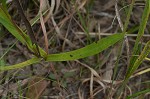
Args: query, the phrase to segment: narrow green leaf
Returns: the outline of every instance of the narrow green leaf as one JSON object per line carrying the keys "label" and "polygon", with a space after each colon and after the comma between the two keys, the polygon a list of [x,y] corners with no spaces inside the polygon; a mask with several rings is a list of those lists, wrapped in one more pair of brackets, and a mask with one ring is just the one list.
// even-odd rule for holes
{"label": "narrow green leaf", "polygon": [[148,55],[150,52],[150,41],[148,41],[143,50],[139,57],[137,58],[134,64],[130,70],[130,73],[129,71],[126,77],[125,80],[129,79],[129,78],[139,66],[145,59]]}
{"label": "narrow green leaf", "polygon": [[134,46],[132,55],[133,55],[130,60],[129,68],[128,69],[127,73],[131,71],[130,70],[132,69],[132,67],[134,64],[137,58],[138,57],[134,56],[139,54],[138,51],[139,53],[138,49],[139,43],[144,33],[145,28],[149,17],[150,11],[150,0],[147,0],[146,3],[142,17],[142,20],[141,20],[139,29],[137,38],[136,39],[135,45]]}
{"label": "narrow green leaf", "polygon": [[86,34],[89,41],[91,42],[91,37],[90,39],[89,31],[86,25],[85,19],[84,19],[78,9],[77,12],[77,13],[81,22],[81,24],[83,27],[84,31]]}
{"label": "narrow green leaf", "polygon": [[7,11],[7,3],[6,5],[7,0],[1,0],[0,3],[2,3],[3,8],[4,6],[5,11]]}
{"label": "narrow green leaf", "polygon": [[149,92],[150,92],[150,89],[145,89],[147,90],[143,90],[133,94],[131,96],[127,96],[127,98],[125,99],[132,99],[143,94],[145,94]]}
{"label": "narrow green leaf", "polygon": [[[31,27],[32,26],[40,19],[40,14],[37,14],[34,18],[30,20]],[[48,14],[46,13],[50,10],[49,9],[45,11],[41,14],[43,15]]]}
{"label": "narrow green leaf", "polygon": [[29,43],[30,45],[31,42],[28,36],[19,29],[15,24],[15,22],[14,24],[10,17],[4,10],[2,6],[0,6],[0,23],[13,35],[20,41],[24,44]]}
{"label": "narrow green leaf", "polygon": [[35,58],[37,57],[33,58],[24,62],[17,64],[9,66],[1,66],[0,68],[0,72],[3,71],[15,69],[22,68],[26,66],[40,62],[42,59],[40,58]]}
{"label": "narrow green leaf", "polygon": [[58,54],[51,54],[47,56],[46,61],[63,61],[74,60],[83,58],[97,54],[100,52],[113,45],[120,40],[123,39],[124,35],[123,33],[119,34],[115,34],[108,37],[102,39],[97,42],[95,42],[91,44],[86,46],[87,47],[81,48],[77,50],[72,51]]}
{"label": "narrow green leaf", "polygon": [[[142,35],[143,37],[144,31],[146,26],[150,11],[150,6],[149,8],[150,4],[150,0],[147,0],[146,5],[144,9],[143,16],[142,14],[142,19],[140,24],[138,34],[133,50],[132,55],[130,60],[130,64],[129,64],[125,78],[122,84],[121,85],[121,86],[118,90],[117,94],[115,98],[117,99],[120,95],[128,81],[130,77],[133,73],[139,66],[142,62],[143,61],[143,57],[146,57],[147,55],[147,51],[146,53],[144,52],[143,52],[139,58],[137,59],[138,58],[134,55],[138,55],[139,53],[139,43],[141,39]],[[132,9],[134,4],[135,4],[135,0],[132,0],[132,5],[130,7],[132,6]],[[131,16],[131,13],[127,13],[130,14]],[[129,24],[124,25],[126,26]],[[132,11],[130,10],[129,10],[130,12]],[[146,54],[142,55],[144,53]]]}
{"label": "narrow green leaf", "polygon": [[[0,23],[14,36],[21,42],[26,45],[27,45],[27,47],[32,51],[30,52],[34,52],[32,53],[36,52],[36,47],[33,43],[32,45],[32,42],[29,36],[22,31],[11,19],[11,17],[6,13],[8,12],[4,11],[2,6],[0,6]],[[42,57],[46,57],[47,54],[46,53],[42,48],[38,48],[41,50],[39,50],[41,54]]]}
{"label": "narrow green leaf", "polygon": [[[124,35],[125,34],[121,33],[119,34],[115,34],[108,37],[102,39],[97,42],[95,42],[91,44],[86,46],[86,47],[73,51],[57,54],[52,54],[48,55],[45,59],[47,61],[65,61],[74,60],[87,57],[93,55],[98,54],[100,52],[113,45],[120,40],[123,39]],[[7,66],[2,66],[0,69],[0,71],[2,71],[14,69],[22,68],[29,65],[40,62],[43,59],[41,58],[33,58],[31,59],[26,61],[15,65]]]}

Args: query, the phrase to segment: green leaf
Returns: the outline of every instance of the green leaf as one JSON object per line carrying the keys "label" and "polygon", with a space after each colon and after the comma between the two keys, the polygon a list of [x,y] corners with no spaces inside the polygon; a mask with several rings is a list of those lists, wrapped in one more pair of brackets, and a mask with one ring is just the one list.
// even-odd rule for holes
{"label": "green leaf", "polygon": [[2,3],[2,5],[5,11],[7,11],[7,3],[6,5],[7,0],[1,0],[0,3]]}
{"label": "green leaf", "polygon": [[141,94],[145,94],[149,92],[150,92],[150,89],[145,89],[147,90],[143,90],[133,94],[131,96],[127,96],[127,98],[125,99],[132,99],[137,97],[138,96],[143,95]]}
{"label": "green leaf", "polygon": [[139,29],[137,38],[136,39],[135,45],[134,46],[132,55],[133,55],[130,60],[129,68],[128,69],[127,73],[131,71],[130,70],[132,69],[132,67],[134,64],[137,58],[136,55],[140,54],[138,53],[139,51],[138,52],[139,43],[144,33],[145,28],[149,17],[150,11],[150,0],[147,0],[146,3],[142,17],[142,20],[141,20]]}
{"label": "green leaf", "polygon": [[24,33],[22,33],[24,32],[20,30],[15,24],[15,22],[14,24],[10,17],[6,12],[6,10],[5,12],[2,6],[0,6],[0,23],[13,35],[20,41],[24,44],[29,43],[30,45],[31,42],[28,36]]}
{"label": "green leaf", "polygon": [[33,58],[24,62],[13,65],[9,66],[1,66],[0,68],[0,72],[3,71],[15,69],[22,68],[29,65],[33,64],[38,63],[43,59],[39,58],[35,58],[37,57]]}
{"label": "green leaf", "polygon": [[143,50],[139,57],[137,58],[134,64],[130,70],[130,73],[129,71],[126,77],[125,80],[129,79],[129,78],[139,66],[145,59],[148,55],[150,52],[150,41],[148,41]]}
{"label": "green leaf", "polygon": [[[45,61],[66,61],[79,59],[94,55],[99,53],[100,52],[113,45],[120,40],[123,39],[124,35],[125,34],[121,33],[119,34],[115,34],[108,37],[102,39],[97,42],[95,42],[91,44],[86,46],[86,47],[78,49],[73,51],[57,54],[52,54],[48,55],[45,59],[47,60]],[[8,66],[2,66],[0,69],[0,71],[2,71],[14,69],[22,68],[29,65],[36,63],[38,63],[44,58],[40,58],[34,57],[36,58],[33,58],[24,62],[14,65]]]}
{"label": "green leaf", "polygon": [[[31,51],[31,52],[35,53],[36,52],[35,48],[36,50],[36,46],[33,44],[32,43],[32,42],[29,36],[22,31],[13,21],[9,15],[10,14],[7,14],[6,10],[5,12],[2,6],[0,6],[0,22],[12,35],[16,37],[19,41],[28,46],[28,47]],[[46,53],[42,48],[39,48],[39,50],[41,54],[42,57],[46,57],[47,54]]]}
{"label": "green leaf", "polygon": [[91,44],[86,46],[87,47],[81,48],[73,51],[57,54],[51,54],[47,56],[46,61],[63,61],[74,60],[83,58],[97,54],[100,52],[113,45],[120,40],[123,39],[124,35],[123,33],[119,34],[115,34],[108,37],[102,39],[97,42],[95,42]]}

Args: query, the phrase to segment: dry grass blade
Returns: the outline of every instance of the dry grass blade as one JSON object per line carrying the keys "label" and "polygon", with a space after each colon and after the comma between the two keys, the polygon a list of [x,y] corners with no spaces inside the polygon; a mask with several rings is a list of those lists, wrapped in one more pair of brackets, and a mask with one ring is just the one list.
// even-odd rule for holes
{"label": "dry grass blade", "polygon": [[[90,90],[89,91],[90,92],[90,99],[94,99],[94,93],[93,93],[93,81],[95,81],[101,84],[101,81],[100,80],[101,80],[101,78],[99,75],[95,70],[91,68],[92,68],[85,64],[80,62],[81,62],[76,60],[76,62],[80,63],[81,65],[85,66],[87,68],[91,71],[91,77],[90,77]],[[88,81],[89,79],[85,79],[82,83],[82,84]],[[105,86],[102,84],[102,86]],[[95,80],[94,80],[95,77]],[[81,97],[81,96],[78,96]],[[94,77],[94,76],[96,76]],[[79,94],[80,95],[80,94]]]}
{"label": "dry grass blade", "polygon": [[[84,92],[84,89],[82,87],[86,88],[84,87],[86,83],[90,82],[89,88],[90,90],[89,89],[90,96],[89,97],[90,99],[94,99],[94,95],[95,96],[100,92],[105,92],[105,91],[107,87],[104,83],[97,78],[95,77],[93,77],[92,81],[93,80],[91,84],[91,78],[87,78],[83,80],[81,85],[78,90],[78,94],[80,98],[81,99],[85,99],[80,97],[84,97],[85,95],[83,94],[88,92]],[[93,87],[94,83],[95,82],[100,85],[97,87],[101,87],[100,88],[98,91],[96,87],[96,89]],[[92,73],[92,75],[93,75],[93,74]],[[86,91],[86,90],[85,89],[85,91]]]}
{"label": "dry grass blade", "polygon": [[83,9],[84,5],[86,4],[88,0],[82,0],[80,1],[81,0],[77,1],[79,3],[79,7],[78,5],[77,10]]}
{"label": "dry grass blade", "polygon": [[93,80],[94,76],[92,72],[91,72],[90,85],[90,99],[93,99],[94,98],[93,93]]}
{"label": "dry grass blade", "polygon": [[42,15],[41,13],[40,15],[40,19],[43,32],[44,36],[45,44],[45,49],[48,55],[49,52],[48,51],[48,41],[47,34],[44,22]]}
{"label": "dry grass blade", "polygon": [[[97,32],[91,32],[89,34],[91,37],[95,37],[96,35],[100,35],[100,36],[110,36],[110,35],[113,35],[114,33],[102,33],[100,32],[100,33],[97,33]],[[138,34],[126,34],[127,37],[137,37],[138,36]],[[85,33],[84,32],[75,32],[76,34],[79,34],[79,35],[85,35]],[[143,37],[150,37],[150,35],[149,34],[144,34]],[[115,33],[116,34],[116,33]]]}
{"label": "dry grass blade", "polygon": [[66,43],[73,48],[76,48],[76,46],[69,40],[63,37],[63,35],[61,33],[60,29],[56,23],[53,17],[51,17],[52,22],[54,26],[58,36],[60,38],[63,40],[65,40]]}
{"label": "dry grass blade", "polygon": [[60,6],[60,4],[61,0],[56,0],[56,8],[54,14],[56,14],[57,13]]}
{"label": "dry grass blade", "polygon": [[117,19],[119,24],[122,31],[124,30],[123,24],[121,20],[118,8],[118,3],[117,5],[118,0],[117,0],[115,6],[115,10]]}
{"label": "dry grass blade", "polygon": [[93,75],[94,76],[98,78],[99,78],[100,81],[101,79],[101,78],[97,72],[92,68],[85,64],[80,62],[81,61],[76,60],[76,62],[82,65],[90,70]]}
{"label": "dry grass blade", "polygon": [[42,14],[43,11],[44,13],[45,9],[48,10],[44,7],[43,9],[43,5],[49,4],[48,3],[48,1],[46,0],[42,1],[44,0],[40,0],[40,10],[39,11],[40,15],[40,19],[43,32],[44,36],[45,44],[45,48],[48,55],[48,39],[45,25],[44,20]]}
{"label": "dry grass blade", "polygon": [[146,68],[148,69],[145,69],[134,74],[129,78],[131,78],[142,75],[143,74],[150,72],[150,68]]}

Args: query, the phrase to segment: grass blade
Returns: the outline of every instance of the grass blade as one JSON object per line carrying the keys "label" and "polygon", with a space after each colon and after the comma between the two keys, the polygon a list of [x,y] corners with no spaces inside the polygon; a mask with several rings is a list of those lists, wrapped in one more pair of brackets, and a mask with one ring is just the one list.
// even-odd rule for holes
{"label": "grass blade", "polygon": [[20,30],[22,29],[18,29],[20,28],[16,26],[15,23],[14,24],[10,17],[7,13],[7,11],[6,13],[1,5],[0,7],[0,23],[13,35],[20,41],[24,44],[30,44],[31,46],[31,42],[28,36],[24,33],[22,33],[24,32]]}
{"label": "grass blade", "polygon": [[148,41],[143,50],[141,54],[136,60],[134,64],[130,70],[131,71],[127,73],[129,74],[127,74],[125,80],[128,80],[129,78],[139,66],[145,59],[148,55],[150,52],[150,41]]}
{"label": "grass blade", "polygon": [[129,73],[133,66],[137,58],[138,57],[134,56],[139,54],[138,51],[139,53],[138,49],[139,43],[144,33],[145,28],[149,17],[150,11],[150,0],[147,0],[146,3],[144,11],[142,17],[141,23],[139,28],[138,35],[136,39],[135,45],[134,46],[132,55],[133,55],[130,60],[129,68],[128,69],[127,73]]}
{"label": "grass blade", "polygon": [[31,59],[30,59],[24,62],[18,64],[7,66],[1,66],[0,68],[0,72],[3,71],[15,69],[22,68],[26,66],[40,62],[42,59],[40,58],[33,58]]}
{"label": "grass blade", "polygon": [[[123,39],[124,35],[125,34],[121,33],[119,34],[115,34],[108,37],[102,39],[97,42],[95,42],[91,44],[86,46],[87,47],[81,48],[77,50],[72,51],[58,54],[50,54],[45,58],[47,62],[48,61],[65,61],[74,60],[78,59],[83,58],[97,54],[100,52],[113,45],[120,40]],[[22,68],[24,67],[35,63],[39,63],[42,59],[43,58],[33,58],[31,59],[26,61],[15,65],[7,66],[2,66],[0,69],[0,71],[2,71],[14,69]]]}
{"label": "grass blade", "polygon": [[[22,43],[25,45],[29,46],[27,47],[32,51],[30,52],[36,53],[37,52],[36,49],[37,48],[34,43],[33,45],[32,42],[29,36],[22,31],[11,19],[11,17],[6,13],[8,12],[4,11],[2,6],[0,6],[0,23],[14,36]],[[42,57],[46,57],[47,54],[46,53],[42,48],[39,48],[40,53]]]}
{"label": "grass blade", "polygon": [[97,54],[100,52],[113,45],[120,40],[123,39],[124,35],[123,33],[119,34],[115,34],[108,37],[102,39],[97,42],[95,42],[91,44],[86,46],[86,47],[73,51],[63,53],[57,54],[52,54],[48,55],[46,61],[63,61],[74,60],[78,59],[83,58]]}
{"label": "grass blade", "polygon": [[149,92],[150,92],[150,89],[145,89],[147,90],[143,90],[133,94],[133,95],[127,97],[126,99],[131,99],[135,98],[140,95],[145,94]]}

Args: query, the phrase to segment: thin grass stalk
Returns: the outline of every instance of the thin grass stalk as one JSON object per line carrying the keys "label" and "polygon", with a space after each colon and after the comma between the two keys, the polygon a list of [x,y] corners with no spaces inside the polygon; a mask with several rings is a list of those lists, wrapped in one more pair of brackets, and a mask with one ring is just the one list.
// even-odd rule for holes
{"label": "thin grass stalk", "polygon": [[[114,81],[115,80],[118,68],[118,64],[121,56],[123,47],[124,39],[122,39],[120,44],[119,51],[118,56],[117,54],[117,59],[115,65],[114,72],[112,80],[112,84],[110,94],[111,94],[112,89]],[[132,12],[135,1],[136,0],[132,0],[132,1],[129,8],[127,15],[126,20],[124,24],[123,30],[124,38],[127,33],[126,30],[127,32],[128,25],[130,21],[130,17]],[[116,97],[119,97],[120,93],[121,93],[125,85],[124,83],[123,87],[122,85],[120,89],[119,87],[119,90],[116,95]]]}
{"label": "thin grass stalk", "polygon": [[127,73],[128,74],[132,68],[137,58],[136,54],[137,56],[139,53],[138,54],[138,49],[139,43],[144,33],[144,29],[145,30],[148,19],[150,12],[150,1],[148,0],[146,2],[146,3],[144,11],[142,16],[142,20],[140,25],[137,37],[135,43],[132,54],[132,58],[131,56],[130,62]]}
{"label": "thin grass stalk", "polygon": [[[134,72],[139,66],[150,52],[150,41],[149,41],[144,48],[144,49],[141,54],[138,58],[133,56],[131,57],[129,66],[127,71],[126,76],[123,82],[121,87],[120,87],[118,91],[117,96],[118,97],[124,88],[129,79]],[[139,42],[141,38],[144,33],[145,28],[147,23],[150,12],[150,1],[148,0],[146,2],[146,7],[145,5],[144,11],[142,17],[142,19],[138,33],[138,34],[135,44],[132,55],[137,55],[137,53]]]}

